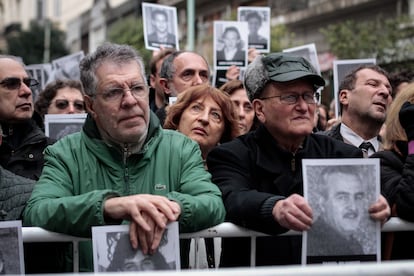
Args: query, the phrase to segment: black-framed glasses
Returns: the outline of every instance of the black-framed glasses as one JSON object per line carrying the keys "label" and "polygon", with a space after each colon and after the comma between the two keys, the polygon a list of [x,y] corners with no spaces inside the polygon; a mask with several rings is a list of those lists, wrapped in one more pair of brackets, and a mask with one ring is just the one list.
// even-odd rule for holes
{"label": "black-framed glasses", "polygon": [[25,78],[21,79],[16,77],[8,77],[10,78],[6,78],[1,81],[0,80],[0,85],[10,90],[17,90],[21,88],[22,83],[23,83],[30,88],[37,86],[39,83],[36,79],[30,78]]}
{"label": "black-framed glasses", "polygon": [[275,98],[280,98],[280,102],[284,104],[290,105],[295,104],[298,102],[299,97],[303,97],[301,98],[308,104],[316,104],[319,100],[319,93],[313,92],[305,92],[307,93],[299,94],[295,93],[282,95],[273,95],[275,96],[263,97],[259,99],[264,100]]}
{"label": "black-framed glasses", "polygon": [[78,100],[76,100],[72,102],[65,99],[57,99],[54,104],[57,109],[63,110],[65,109],[72,103],[75,109],[79,111],[83,111],[85,110],[85,106],[84,101]]}

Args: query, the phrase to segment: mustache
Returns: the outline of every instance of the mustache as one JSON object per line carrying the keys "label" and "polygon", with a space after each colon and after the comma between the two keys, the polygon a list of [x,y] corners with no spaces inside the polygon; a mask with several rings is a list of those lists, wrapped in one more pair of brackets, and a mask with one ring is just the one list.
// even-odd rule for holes
{"label": "mustache", "polygon": [[343,216],[343,218],[350,219],[354,219],[358,217],[359,216],[358,212],[354,211],[350,211],[346,212]]}

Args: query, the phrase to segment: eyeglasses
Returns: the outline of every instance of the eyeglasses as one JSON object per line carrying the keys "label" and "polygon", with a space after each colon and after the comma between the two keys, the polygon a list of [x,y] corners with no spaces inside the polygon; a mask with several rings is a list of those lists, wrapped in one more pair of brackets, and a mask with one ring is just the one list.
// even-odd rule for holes
{"label": "eyeglasses", "polygon": [[85,109],[84,101],[76,100],[74,102],[70,102],[67,100],[61,99],[57,99],[54,104],[56,108],[62,110],[66,109],[69,105],[71,103],[73,103],[74,108],[79,111],[84,111]]}
{"label": "eyeglasses", "polygon": [[22,83],[23,83],[30,88],[39,85],[39,83],[37,80],[30,78],[25,78],[21,79],[16,77],[9,77],[11,78],[6,78],[1,81],[0,84],[2,86],[10,90],[17,90],[21,88]]}
{"label": "eyeglasses", "polygon": [[137,84],[134,84],[125,89],[125,87],[113,87],[104,89],[102,93],[98,94],[106,101],[116,102],[121,100],[125,94],[129,91],[134,98],[142,98],[147,97],[148,93],[148,88],[145,84],[141,83]]}
{"label": "eyeglasses", "polygon": [[282,95],[278,95],[266,97],[259,98],[259,99],[264,100],[270,99],[278,97],[280,98],[280,102],[284,104],[290,105],[295,104],[298,102],[299,97],[303,97],[301,98],[308,104],[314,104],[319,101],[319,93],[313,92],[305,92],[307,93],[299,94],[294,93],[290,94]]}

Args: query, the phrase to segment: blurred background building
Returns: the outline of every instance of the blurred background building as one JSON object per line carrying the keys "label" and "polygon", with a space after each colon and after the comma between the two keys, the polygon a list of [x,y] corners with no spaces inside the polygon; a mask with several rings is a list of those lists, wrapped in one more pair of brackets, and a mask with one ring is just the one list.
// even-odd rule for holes
{"label": "blurred background building", "polygon": [[[311,43],[315,43],[322,73],[329,75],[334,59],[347,59],[359,57],[366,52],[370,55],[363,58],[381,58],[381,65],[388,64],[392,68],[403,61],[405,66],[414,62],[413,51],[407,56],[399,50],[393,49],[395,44],[380,44],[385,38],[374,33],[369,34],[371,43],[367,48],[380,46],[388,49],[369,53],[369,50],[359,50],[341,51],[341,43],[346,46],[356,45],[360,39],[356,35],[338,42],[332,32],[340,29],[341,25],[357,32],[358,27],[367,22],[376,22],[385,29],[387,20],[391,20],[405,16],[409,18],[414,15],[414,0],[254,0],[226,0],[222,1],[200,0],[161,0],[144,2],[163,4],[176,7],[178,16],[180,48],[194,50],[203,55],[212,63],[213,39],[213,21],[218,20],[237,20],[237,6],[271,6],[272,41],[271,46],[272,51],[280,51],[285,47],[293,47]],[[48,42],[48,27],[56,28],[65,34],[64,44],[69,54],[81,51],[88,53],[104,42],[116,40],[123,34],[128,37],[123,39],[137,48],[147,59],[152,54],[144,48],[142,36],[141,7],[142,1],[130,0],[0,0],[0,52],[5,53],[9,52],[7,38],[14,33],[29,29],[33,22],[45,26],[43,35],[40,31],[37,35],[43,37],[45,51],[50,50],[55,42],[52,37]],[[406,23],[398,25],[398,29],[390,33],[405,33],[406,39],[398,38],[398,45],[412,45],[414,22],[410,19]],[[338,29],[332,29],[330,36],[322,30],[336,24]],[[397,59],[384,57],[385,54],[399,55]],[[129,21],[130,27],[120,27],[121,23]],[[188,35],[189,26],[194,28],[194,35]],[[136,35],[135,40],[127,40]],[[134,30],[130,34],[126,30]]]}

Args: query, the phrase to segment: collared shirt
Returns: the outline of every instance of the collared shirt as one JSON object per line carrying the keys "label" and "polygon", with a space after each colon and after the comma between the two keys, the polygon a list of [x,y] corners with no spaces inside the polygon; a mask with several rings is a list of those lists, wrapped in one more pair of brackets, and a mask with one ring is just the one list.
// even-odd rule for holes
{"label": "collared shirt", "polygon": [[224,51],[226,61],[227,60],[232,60],[234,57],[237,51],[237,48],[232,49],[229,50],[225,49]]}
{"label": "collared shirt", "polygon": [[355,146],[358,147],[364,142],[370,142],[374,148],[370,148],[368,151],[368,156],[372,156],[371,155],[379,150],[379,146],[380,144],[377,136],[368,140],[365,140],[358,135],[352,130],[343,123],[341,123],[340,132],[344,140],[344,142]]}

